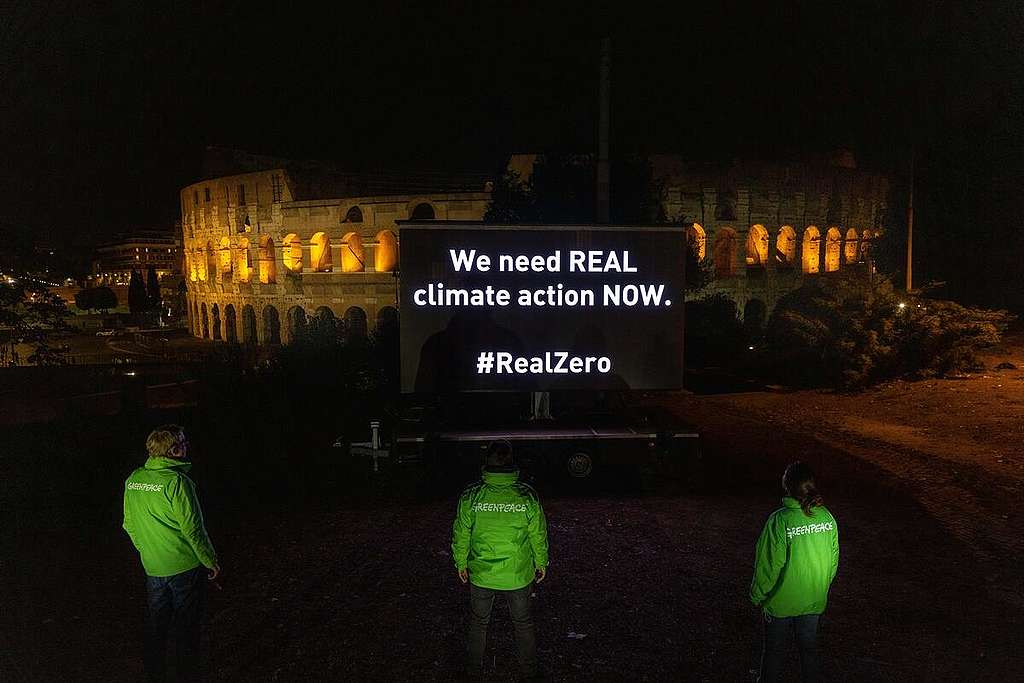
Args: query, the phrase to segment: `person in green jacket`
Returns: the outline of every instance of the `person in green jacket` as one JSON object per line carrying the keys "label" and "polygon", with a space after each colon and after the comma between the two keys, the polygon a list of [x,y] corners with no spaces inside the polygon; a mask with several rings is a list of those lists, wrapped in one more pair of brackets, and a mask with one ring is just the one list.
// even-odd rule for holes
{"label": "person in green jacket", "polygon": [[755,569],[750,588],[750,601],[763,610],[764,636],[759,682],[766,683],[777,681],[780,676],[789,632],[795,632],[800,656],[801,678],[806,683],[820,680],[820,665],[817,644],[818,621],[826,606],[830,586],[837,572],[839,556],[838,527],[835,519],[824,505],[809,467],[799,461],[788,466],[783,477],[784,498],[782,507],[770,515],[757,543]]}
{"label": "person in green jacket", "polygon": [[179,681],[198,679],[200,626],[205,605],[207,580],[213,581],[220,572],[217,556],[206,531],[194,484],[186,474],[192,466],[187,459],[187,442],[182,428],[176,425],[164,425],[152,431],[146,441],[148,457],[143,467],[136,469],[125,482],[123,527],[140,555],[146,578],[148,612],[144,650],[144,662],[148,680],[163,681],[165,674],[166,642],[169,629],[173,622],[176,638],[176,670]]}
{"label": "person in green jacket", "polygon": [[519,472],[514,464],[511,447],[507,441],[497,441],[490,445],[480,481],[467,488],[459,499],[452,535],[452,555],[459,579],[470,587],[470,614],[467,651],[467,671],[473,677],[481,674],[486,635],[495,596],[502,595],[507,599],[513,623],[520,667],[525,678],[535,678],[538,672],[535,631],[530,609],[530,598],[534,581],[539,583],[545,579],[548,562],[548,545],[546,519],[535,489],[518,480]]}

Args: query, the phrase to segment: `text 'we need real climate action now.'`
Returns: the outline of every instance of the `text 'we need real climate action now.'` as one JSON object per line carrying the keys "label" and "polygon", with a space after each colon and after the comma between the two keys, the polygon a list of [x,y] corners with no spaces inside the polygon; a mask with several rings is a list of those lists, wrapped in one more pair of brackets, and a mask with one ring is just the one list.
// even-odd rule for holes
{"label": "text 'we need real climate action now.'", "polygon": [[[560,282],[549,283],[540,287],[526,287],[513,290],[489,285],[475,288],[446,287],[442,282],[433,282],[415,290],[412,296],[413,304],[419,307],[503,307],[516,306],[525,308],[546,307],[669,307],[673,302],[667,297],[664,284],[643,282],[627,283],[602,283],[596,288],[571,288]],[[549,255],[498,255],[498,272],[513,273],[637,273],[638,269],[632,264],[629,250],[617,252],[571,250],[566,253],[564,272],[562,251],[555,251]],[[451,250],[448,255],[454,272],[469,272],[490,273],[493,268],[491,257],[473,250]]]}

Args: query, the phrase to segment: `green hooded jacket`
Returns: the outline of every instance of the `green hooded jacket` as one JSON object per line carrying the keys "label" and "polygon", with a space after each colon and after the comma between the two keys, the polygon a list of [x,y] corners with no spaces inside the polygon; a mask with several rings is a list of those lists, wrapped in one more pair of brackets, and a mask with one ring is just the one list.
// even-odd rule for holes
{"label": "green hooded jacket", "polygon": [[481,481],[468,487],[460,496],[452,536],[452,554],[456,570],[468,569],[470,583],[476,586],[499,590],[513,590],[525,587],[533,581],[535,569],[546,567],[548,563],[548,544],[546,519],[537,494],[533,488],[518,481],[519,472],[492,472],[484,469]]}
{"label": "green hooded jacket", "polygon": [[782,618],[810,614],[820,614],[825,610],[829,589],[838,569],[839,553],[838,526],[832,514],[823,506],[813,507],[810,518],[803,512],[798,501],[791,497],[785,497],[781,508],[770,515],[757,543],[755,568],[750,590],[751,603],[761,607],[769,615]]}
{"label": "green hooded jacket", "polygon": [[216,554],[207,534],[194,484],[186,474],[191,467],[191,463],[167,457],[151,457],[125,481],[123,526],[140,554],[145,573],[150,576],[171,576],[202,565],[212,569],[216,564]]}

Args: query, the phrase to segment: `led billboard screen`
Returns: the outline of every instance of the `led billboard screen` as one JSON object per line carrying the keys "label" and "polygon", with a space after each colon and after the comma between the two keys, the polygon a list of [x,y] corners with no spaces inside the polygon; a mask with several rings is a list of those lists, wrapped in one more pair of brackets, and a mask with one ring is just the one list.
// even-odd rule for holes
{"label": "led billboard screen", "polygon": [[679,227],[505,226],[448,223],[442,224],[402,224],[400,238],[401,379],[403,392],[671,389],[682,387],[685,235]]}

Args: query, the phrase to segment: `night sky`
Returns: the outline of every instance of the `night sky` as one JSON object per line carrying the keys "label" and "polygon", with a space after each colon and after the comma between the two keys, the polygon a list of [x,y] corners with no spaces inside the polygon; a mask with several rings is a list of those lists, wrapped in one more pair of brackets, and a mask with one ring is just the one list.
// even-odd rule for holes
{"label": "night sky", "polygon": [[0,224],[6,238],[89,246],[127,228],[166,224],[177,217],[179,188],[199,178],[203,148],[212,144],[289,157],[329,159],[356,170],[417,165],[435,168],[497,168],[509,152],[562,149],[591,152],[596,146],[598,52],[602,34],[613,39],[613,152],[672,151],[694,159],[791,158],[843,148],[854,150],[861,167],[888,173],[897,188],[905,186],[910,149],[917,150],[919,276],[950,281],[948,295],[1004,304],[1012,281],[1010,275],[1024,249],[1018,226],[1024,209],[1024,107],[1024,10],[1015,2],[955,4],[938,8],[927,2],[802,3],[783,9],[735,4],[650,10],[632,2],[597,10],[594,3],[539,3],[536,8],[482,9],[482,3],[365,4],[324,15],[299,14],[290,3],[277,3],[268,11],[243,2],[180,3],[124,2],[91,7],[24,4],[10,8],[0,34],[2,177],[5,189]]}

